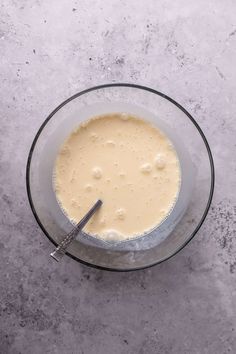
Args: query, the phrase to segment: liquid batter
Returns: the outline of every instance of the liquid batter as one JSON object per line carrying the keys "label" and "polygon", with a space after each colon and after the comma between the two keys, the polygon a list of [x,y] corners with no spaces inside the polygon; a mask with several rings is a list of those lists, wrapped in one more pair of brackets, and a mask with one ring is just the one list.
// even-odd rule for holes
{"label": "liquid batter", "polygon": [[181,176],[179,160],[176,152],[170,140],[158,129],[146,121],[124,113],[115,113],[95,117],[82,124],[66,139],[59,152],[56,160],[54,172],[54,187],[57,199],[63,210],[72,221],[78,222],[98,198],[103,201],[103,205],[95,214],[85,228],[86,232],[92,235],[105,240],[124,240],[139,236],[153,229],[167,217],[175,203],[179,192]]}

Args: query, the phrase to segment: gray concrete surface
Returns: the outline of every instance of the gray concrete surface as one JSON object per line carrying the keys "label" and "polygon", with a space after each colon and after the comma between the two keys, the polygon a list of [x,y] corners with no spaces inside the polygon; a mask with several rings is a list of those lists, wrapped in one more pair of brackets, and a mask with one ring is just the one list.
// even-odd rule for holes
{"label": "gray concrete surface", "polygon": [[[76,1],[2,0],[0,6],[0,81],[1,85],[0,124],[0,192],[1,196],[0,261],[0,354],[104,354],[157,354],[161,353],[188,354],[219,354],[236,353],[236,240],[235,235],[236,213],[236,160],[236,67],[236,3],[232,0],[190,0],[164,1],[84,0]],[[132,273],[111,273],[88,268],[66,257],[60,264],[53,263],[48,256],[53,247],[37,226],[28,204],[25,187],[25,166],[28,151],[34,135],[49,112],[63,100],[80,90],[97,84],[118,81],[128,81],[147,85],[160,90],[173,97],[192,113],[203,129],[208,138],[214,154],[217,176],[213,206],[206,221],[195,239],[173,259],[151,269]]]}

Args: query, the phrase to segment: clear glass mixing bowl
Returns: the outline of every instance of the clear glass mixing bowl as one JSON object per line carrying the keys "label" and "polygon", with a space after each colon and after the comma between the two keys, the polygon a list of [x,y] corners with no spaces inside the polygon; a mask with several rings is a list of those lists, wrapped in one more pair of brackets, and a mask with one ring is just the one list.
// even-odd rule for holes
{"label": "clear glass mixing bowl", "polygon": [[35,137],[30,150],[27,164],[26,181],[29,201],[34,215],[39,225],[48,238],[57,245],[71,228],[71,224],[58,205],[52,186],[52,174],[54,162],[59,147],[70,132],[83,121],[95,115],[114,112],[129,112],[148,120],[159,127],[170,137],[176,148],[181,163],[182,179],[180,194],[174,209],[167,219],[158,227],[146,235],[138,239],[114,245],[105,244],[81,232],[69,247],[67,254],[77,261],[96,267],[109,270],[126,271],[145,268],[161,262],[174,255],[188,243],[200,228],[208,212],[212,198],[214,186],[214,165],[209,145],[202,131],[196,122],[184,108],[172,99],[157,91],[143,86],[128,84],[108,84],[91,88],[81,92],[66,100],[51,113],[42,125]]}

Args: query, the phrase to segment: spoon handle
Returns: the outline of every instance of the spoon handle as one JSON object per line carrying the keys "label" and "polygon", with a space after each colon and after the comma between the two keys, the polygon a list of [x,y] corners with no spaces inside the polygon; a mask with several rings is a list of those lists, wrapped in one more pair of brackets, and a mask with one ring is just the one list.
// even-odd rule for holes
{"label": "spoon handle", "polygon": [[57,247],[50,255],[54,260],[58,261],[62,258],[66,251],[69,244],[75,239],[76,235],[80,232],[90,219],[96,211],[102,204],[102,200],[98,200],[93,206],[85,215],[80,221],[65,237],[59,244]]}

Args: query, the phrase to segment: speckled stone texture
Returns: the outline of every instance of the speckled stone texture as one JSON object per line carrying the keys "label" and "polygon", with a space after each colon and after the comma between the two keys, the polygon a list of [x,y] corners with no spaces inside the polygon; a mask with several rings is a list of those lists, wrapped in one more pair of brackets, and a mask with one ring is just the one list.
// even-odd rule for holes
{"label": "speckled stone texture", "polygon": [[[0,125],[0,192],[1,196],[0,223],[0,354],[163,354],[236,354],[236,239],[235,235],[236,215],[236,117],[236,2],[232,0],[185,0],[137,1],[112,0],[108,1],[90,0],[72,1],[2,0],[0,22],[0,80],[1,84]],[[203,227],[191,243],[175,257],[164,263],[147,270],[127,273],[113,273],[87,268],[66,257],[59,265],[48,257],[53,247],[37,226],[27,200],[25,185],[25,168],[28,151],[35,133],[47,115],[63,100],[82,89],[102,83],[119,81],[132,82],[153,87],[176,99],[194,116],[203,129],[212,148],[217,172],[216,187],[212,208]]]}

